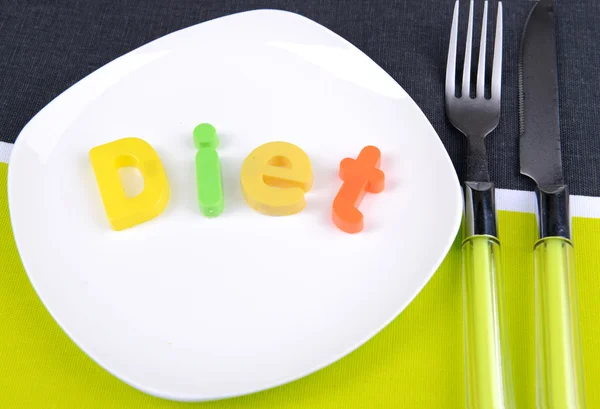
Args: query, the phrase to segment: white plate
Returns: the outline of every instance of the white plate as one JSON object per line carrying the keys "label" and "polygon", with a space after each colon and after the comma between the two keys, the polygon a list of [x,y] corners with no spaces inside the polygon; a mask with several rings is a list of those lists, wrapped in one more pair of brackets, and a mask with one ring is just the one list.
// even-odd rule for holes
{"label": "white plate", "polygon": [[[26,271],[45,306],[72,340],[101,366],[125,382],[152,395],[177,400],[209,400],[246,394],[283,384],[327,366],[366,342],[400,313],[425,285],[447,253],[459,228],[462,206],[459,184],[452,163],[431,124],[403,89],[367,56],[339,36],[312,21],[292,13],[264,10],[237,14],[203,23],[160,38],[111,62],[65,91],[34,117],[22,131],[12,153],[9,170],[9,204],[15,237]],[[109,228],[88,156],[91,147],[128,136],[142,137],[156,149],[165,167],[171,187],[170,203],[158,218],[119,233]],[[257,146],[278,139],[299,145],[311,158],[315,180],[302,213],[286,217],[268,217],[253,211],[243,200],[238,177],[243,159]],[[355,235],[342,233],[331,222],[331,203],[341,185],[336,172],[341,158],[354,157],[369,143],[380,148],[387,185],[381,194],[367,194],[360,208],[365,215],[365,231]],[[201,121],[215,124],[222,141],[220,147],[226,207],[222,215],[211,220],[202,216],[197,207],[192,130]]]}

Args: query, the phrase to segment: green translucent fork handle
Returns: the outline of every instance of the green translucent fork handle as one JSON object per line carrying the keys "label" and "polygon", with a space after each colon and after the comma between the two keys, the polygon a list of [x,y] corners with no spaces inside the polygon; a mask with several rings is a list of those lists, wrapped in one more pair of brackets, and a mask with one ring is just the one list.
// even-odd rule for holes
{"label": "green translucent fork handle", "polygon": [[465,373],[467,409],[514,409],[514,399],[512,387],[512,379],[506,332],[504,305],[504,279],[501,265],[499,241],[494,236],[477,235],[465,238],[462,245],[463,265],[463,302],[465,349]]}
{"label": "green translucent fork handle", "polygon": [[534,249],[535,271],[536,358],[537,404],[538,409],[585,409],[585,402],[583,387],[583,373],[577,299],[577,293],[574,264],[573,247],[569,240],[561,237],[547,237],[537,242]]}

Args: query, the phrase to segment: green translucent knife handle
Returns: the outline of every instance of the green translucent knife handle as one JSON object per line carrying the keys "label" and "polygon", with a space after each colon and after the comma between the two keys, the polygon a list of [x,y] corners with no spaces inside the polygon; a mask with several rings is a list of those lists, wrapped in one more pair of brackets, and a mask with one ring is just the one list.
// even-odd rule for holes
{"label": "green translucent knife handle", "polygon": [[536,360],[537,404],[538,409],[585,409],[585,400],[583,389],[583,373],[577,299],[577,294],[572,243],[568,240],[560,237],[547,237],[537,242],[534,249],[535,269]]}
{"label": "green translucent knife handle", "polygon": [[500,262],[500,246],[496,237],[481,235],[466,237],[462,244],[463,266],[463,304],[466,365],[465,370],[468,409],[514,409],[514,400],[505,324],[503,275]]}

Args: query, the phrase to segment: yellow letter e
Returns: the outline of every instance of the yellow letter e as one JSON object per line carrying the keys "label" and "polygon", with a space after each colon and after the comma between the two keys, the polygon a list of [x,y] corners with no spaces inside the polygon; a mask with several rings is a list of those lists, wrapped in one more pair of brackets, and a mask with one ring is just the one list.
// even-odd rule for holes
{"label": "yellow letter e", "polygon": [[250,207],[264,214],[274,216],[281,216],[294,214],[303,210],[306,204],[304,196],[312,187],[313,177],[311,163],[305,152],[295,145],[285,142],[271,142],[260,146],[253,150],[244,161],[241,170],[241,185],[243,196]]}

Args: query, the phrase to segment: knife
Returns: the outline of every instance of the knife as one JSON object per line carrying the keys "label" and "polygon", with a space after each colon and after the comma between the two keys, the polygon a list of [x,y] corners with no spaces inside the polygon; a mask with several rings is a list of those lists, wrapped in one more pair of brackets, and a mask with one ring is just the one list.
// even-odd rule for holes
{"label": "knife", "polygon": [[520,169],[521,173],[533,179],[536,184],[537,216],[539,239],[534,246],[535,291],[536,399],[538,408],[549,409],[585,409],[584,385],[573,247],[571,236],[568,189],[563,176],[560,139],[555,28],[556,5],[554,0],[540,0],[534,4],[525,25],[521,45],[519,69]]}

